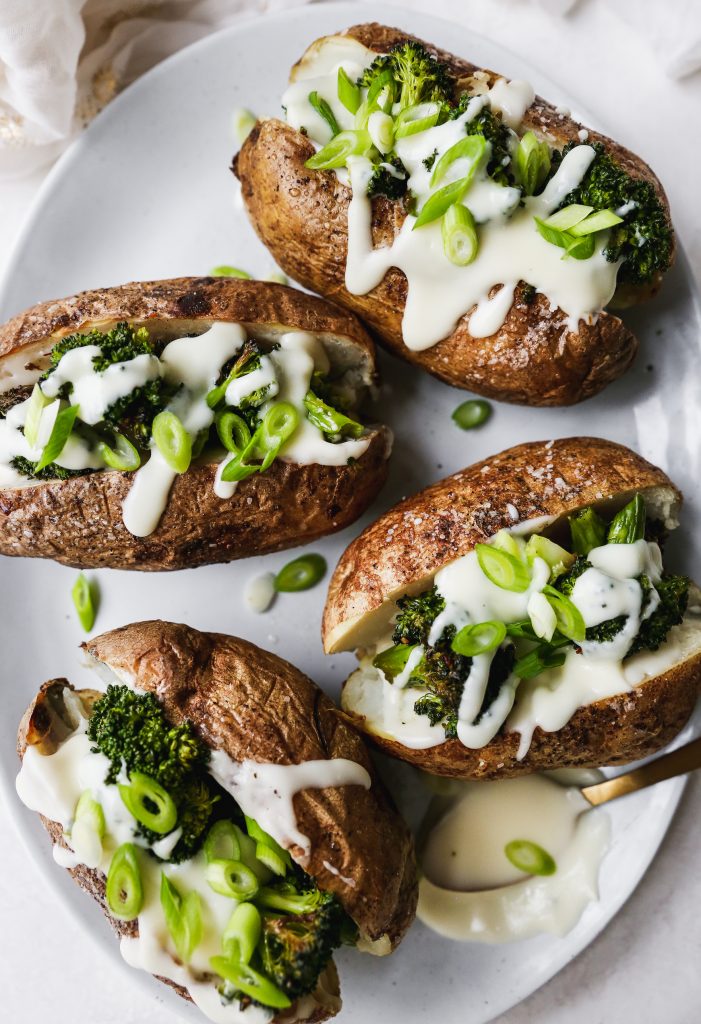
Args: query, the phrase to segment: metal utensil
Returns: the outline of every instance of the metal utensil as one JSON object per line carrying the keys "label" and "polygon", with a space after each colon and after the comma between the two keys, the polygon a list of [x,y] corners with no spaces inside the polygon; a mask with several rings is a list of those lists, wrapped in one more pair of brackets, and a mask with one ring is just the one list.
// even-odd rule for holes
{"label": "metal utensil", "polygon": [[595,806],[647,787],[669,778],[684,774],[701,767],[701,737],[652,761],[646,765],[603,782],[582,788],[581,793],[589,803]]}

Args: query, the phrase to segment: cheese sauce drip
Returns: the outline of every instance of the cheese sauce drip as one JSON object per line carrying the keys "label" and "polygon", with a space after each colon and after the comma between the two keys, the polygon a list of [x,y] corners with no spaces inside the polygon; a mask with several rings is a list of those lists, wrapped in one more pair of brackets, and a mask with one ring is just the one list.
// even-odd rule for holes
{"label": "cheese sauce drip", "polygon": [[[552,733],[561,729],[579,708],[631,690],[649,678],[657,676],[701,648],[701,610],[692,604],[681,623],[672,627],[659,649],[626,656],[645,619],[657,609],[660,599],[653,585],[661,579],[662,561],[658,544],[641,539],[629,544],[610,543],[593,549],[587,556],[591,564],[575,581],[570,597],[588,628],[621,616],[626,618],[622,628],[612,639],[604,642],[586,641],[567,648],[564,665],[542,671],[532,679],[520,679],[512,672],[503,682],[497,696],[476,723],[485,698],[494,651],[473,657],[464,684],[457,717],[457,737],[466,748],[479,749],[487,745],[501,729],[520,734],[518,758],[526,756],[536,727]],[[373,650],[362,655],[359,668],[347,679],[342,698],[343,707],[364,715],[371,730],[415,749],[427,749],[445,742],[444,726],[414,712],[414,704],[427,690],[409,681],[424,652],[420,645],[411,654],[403,671],[391,682],[372,663],[375,654],[392,646],[391,634],[384,636]],[[539,556],[532,561],[530,586],[523,592],[513,592],[495,585],[483,572],[474,551],[440,569],[433,581],[446,606],[433,622],[428,639],[429,646],[437,643],[446,628],[495,621],[507,624],[529,619],[534,595],[540,595],[550,579],[550,566]],[[643,588],[636,577],[645,574],[652,585],[643,607]],[[525,523],[512,532],[523,535]]]}
{"label": "cheese sauce drip", "polygon": [[[30,486],[34,483],[10,464],[18,456],[36,464],[40,459],[59,412],[61,395],[68,384],[70,405],[79,406],[79,421],[91,427],[101,423],[112,405],[155,380],[165,379],[177,392],[168,405],[193,440],[213,426],[216,412],[207,404],[207,394],[214,388],[224,366],[241,352],[247,336],[241,324],[217,322],[201,335],[171,340],[158,356],[146,353],[97,371],[93,363],[102,350],[95,344],[67,350],[51,374],[40,384],[44,397],[52,400],[42,409],[35,445],[30,445],[24,434],[30,398],[12,407],[0,422],[0,487]],[[235,408],[252,394],[264,388],[266,401],[259,407],[260,420],[277,400],[292,403],[299,414],[299,426],[278,454],[281,460],[303,465],[314,464],[340,466],[361,457],[369,445],[369,436],[333,443],[327,440],[322,431],[307,418],[304,402],[315,372],[329,373],[330,363],[321,341],[311,333],[292,331],[280,336],[278,349],[260,356],[260,367],[229,382],[225,394],[226,406]],[[123,503],[123,523],[134,536],[146,537],[155,531],[165,511],[172,487],[178,475],[153,441],[143,463],[131,478],[131,488]],[[103,470],[107,468],[98,445],[75,431],[70,434],[61,453],[52,462],[66,470]],[[238,484],[224,481],[221,476],[232,456],[227,455],[218,465],[214,485],[215,494],[224,501],[233,495]]]}
{"label": "cheese sauce drip", "polygon": [[[579,322],[592,323],[614,295],[619,264],[606,261],[604,233],[597,251],[587,260],[563,259],[563,250],[543,239],[533,218],[547,218],[581,181],[596,154],[592,146],[578,145],[569,152],[541,195],[521,197],[520,189],[499,184],[487,174],[487,160],[482,160],[461,202],[468,207],[478,226],[479,248],[475,260],[467,266],[456,265],[445,255],[440,218],[413,231],[417,216],[408,214],[391,246],[372,247],[372,203],[366,192],[374,164],[365,156],[351,156],[337,174],[353,190],[348,212],[348,249],[345,284],[351,294],[364,295],[380,284],[390,267],[405,273],[408,288],[402,326],[404,344],[414,352],[428,349],[453,332],[458,320],[472,309],[468,325],[473,337],[488,337],[500,331],[512,305],[517,284],[524,280],[547,298],[552,308],[562,310],[562,330],[577,332]],[[309,104],[308,95],[313,89],[329,103],[341,129],[353,128],[354,118],[337,98],[338,67],[342,67],[354,81],[378,55],[350,38],[330,37],[317,44],[294,73],[294,80],[282,98],[288,123],[298,129],[304,127],[313,143],[323,147],[331,137],[329,126]],[[499,79],[490,90],[472,97],[464,113],[452,121],[395,140],[394,150],[409,174],[408,185],[419,211],[437,185],[431,186],[431,170],[443,154],[466,135],[466,125],[486,107],[499,112],[506,126],[516,131],[535,96],[530,84]],[[471,164],[463,158],[454,160],[440,181],[441,188],[463,177]]]}
{"label": "cheese sauce drip", "polygon": [[[202,850],[185,862],[174,864],[158,861],[147,852],[148,844],[138,830],[138,824],[121,799],[117,786],[104,783],[111,762],[100,753],[94,753],[86,731],[87,721],[84,717],[77,729],[67,737],[50,757],[30,746],[26,749],[16,783],[17,795],[28,808],[61,825],[69,850],[57,844],[53,855],[58,864],[71,869],[83,864],[106,875],[114,852],[122,843],[132,843],[139,848],[138,860],[144,891],[144,903],[138,917],[138,938],[122,937],[120,944],[122,956],[132,966],[170,980],[185,988],[204,1015],[216,1024],[266,1024],[274,1013],[260,1005],[241,1009],[237,1001],[223,1002],[217,990],[218,978],[211,973],[210,957],[221,954],[221,938],[237,901],[214,891],[205,880],[206,859]],[[293,807],[293,796],[302,789],[357,785],[369,788],[372,781],[364,767],[344,759],[319,760],[288,766],[247,761],[238,764],[218,750],[211,757],[210,774],[232,795],[243,812],[252,817],[285,848],[297,845],[308,855],[310,842],[298,829]],[[180,964],[162,912],[159,894],[162,871],[181,892],[198,891],[201,900],[203,935],[187,965]],[[73,834],[75,808],[82,793],[88,789],[101,806],[106,820],[103,840],[81,840],[81,833]],[[255,842],[241,832],[241,860],[256,871]],[[177,829],[151,847],[158,856],[168,857],[181,835]],[[309,996],[300,999],[300,1020],[315,1007]],[[125,772],[120,773],[118,783],[129,782]]]}
{"label": "cheese sauce drip", "polygon": [[[575,786],[559,784],[550,777],[534,775],[526,777],[492,782],[448,784],[449,795],[434,798],[428,813],[419,858],[422,871],[419,887],[418,918],[431,929],[450,939],[494,944],[518,940],[545,932],[564,935],[574,927],[589,902],[598,899],[598,873],[610,838],[610,819],[603,811],[592,809]],[[510,862],[504,848],[515,839],[537,844],[555,860],[555,871],[550,875],[529,875]]]}

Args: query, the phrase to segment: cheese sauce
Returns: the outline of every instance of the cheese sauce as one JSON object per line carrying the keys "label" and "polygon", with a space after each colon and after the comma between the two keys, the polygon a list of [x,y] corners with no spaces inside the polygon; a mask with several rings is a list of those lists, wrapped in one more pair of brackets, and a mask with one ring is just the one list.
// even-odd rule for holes
{"label": "cheese sauce", "polygon": [[[430,806],[418,852],[422,874],[419,889],[418,918],[435,931],[453,940],[504,943],[546,932],[563,935],[574,927],[588,903],[598,898],[598,873],[610,836],[610,820],[604,812],[592,809],[574,786],[561,785],[547,776],[537,775],[493,782],[448,784],[449,795],[436,797]],[[516,839],[537,844],[554,859],[556,871],[549,875],[526,875],[506,857],[505,846]]]}
{"label": "cheese sauce", "polygon": [[[605,234],[601,235],[599,248],[588,260],[564,259],[562,249],[546,241],[537,230],[534,218],[547,218],[581,181],[596,153],[590,145],[577,145],[566,156],[541,195],[521,197],[520,189],[499,184],[486,174],[487,161],[482,159],[462,200],[480,226],[478,254],[468,266],[456,266],[444,253],[440,218],[415,230],[416,217],[408,214],[391,246],[372,247],[372,204],[366,190],[374,167],[366,156],[352,156],[336,175],[353,190],[348,212],[348,249],[345,284],[351,294],[368,294],[393,266],[405,273],[408,289],[403,318],[403,339],[408,348],[417,352],[431,347],[452,332],[458,320],[472,309],[468,327],[474,337],[487,337],[499,332],[513,303],[516,284],[524,280],[547,298],[552,309],[561,311],[561,332],[577,331],[580,320],[591,324],[614,295],[619,264],[605,260]],[[354,81],[377,55],[350,38],[327,37],[309,52],[282,99],[289,125],[304,130],[319,148],[331,140],[330,128],[309,103],[308,96],[313,89],[329,103],[341,129],[354,128],[354,119],[337,97],[337,74],[342,66]],[[437,184],[431,185],[432,166],[454,144],[465,137],[467,124],[486,107],[499,111],[507,127],[517,130],[535,95],[529,83],[498,80],[491,89],[472,97],[464,113],[452,121],[395,140],[395,151],[408,173],[408,186],[420,210]],[[464,158],[454,160],[440,181],[442,187],[464,176],[471,164]]]}
{"label": "cheese sauce", "polygon": [[[137,823],[121,799],[117,786],[104,784],[110,762],[100,753],[92,753],[84,719],[50,757],[39,753],[35,747],[27,747],[16,782],[17,793],[25,806],[62,826],[69,851],[57,844],[53,849],[56,862],[70,869],[82,864],[107,874],[114,851],[126,841],[139,847],[139,863],[145,899],[138,917],[138,937],[122,937],[120,946],[125,962],[183,986],[203,1013],[217,1024],[265,1024],[274,1013],[258,1005],[242,1010],[237,1002],[223,1002],[217,990],[217,979],[211,974],[210,957],[221,954],[221,938],[237,901],[214,891],[205,880],[206,861],[202,851],[180,865],[158,861],[147,852],[148,843],[137,829]],[[221,751],[213,751],[210,766],[211,774],[234,798],[243,812],[253,818],[285,848],[296,846],[302,850],[301,863],[309,856],[310,842],[298,829],[292,800],[298,791],[350,785],[371,786],[370,776],[362,766],[344,759],[318,760],[289,766],[245,761],[237,764]],[[203,933],[187,967],[180,963],[162,911],[159,893],[162,872],[183,892],[196,891],[200,896]],[[95,833],[83,832],[73,819],[80,795],[88,789],[102,807],[105,819],[105,834],[101,842]],[[256,872],[262,869],[255,857],[255,841],[240,834],[241,860]],[[181,835],[178,828],[152,847],[157,856],[168,857]],[[300,1001],[300,1020],[314,1012],[314,1001],[307,997]],[[124,784],[129,780],[123,771],[117,781]],[[353,879],[342,879],[350,886]]]}

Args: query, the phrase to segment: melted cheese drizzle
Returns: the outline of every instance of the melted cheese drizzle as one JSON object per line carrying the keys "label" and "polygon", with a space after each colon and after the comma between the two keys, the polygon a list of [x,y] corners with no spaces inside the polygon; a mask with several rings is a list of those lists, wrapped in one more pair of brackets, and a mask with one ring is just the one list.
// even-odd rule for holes
{"label": "melted cheese drizzle", "polygon": [[[17,795],[28,808],[61,825],[70,850],[56,844],[53,859],[68,869],[83,864],[107,874],[113,853],[122,843],[131,842],[144,851],[139,857],[145,901],[138,919],[138,938],[123,937],[119,943],[123,958],[132,966],[170,980],[186,989],[199,1009],[215,1024],[267,1024],[274,1012],[253,1005],[242,1011],[237,1002],[223,1002],[217,991],[217,981],[211,973],[209,958],[221,954],[221,937],[237,901],[214,892],[205,880],[205,859],[202,851],[181,864],[160,863],[146,853],[146,840],[136,831],[137,823],[121,800],[117,786],[103,783],[110,763],[101,753],[92,753],[84,719],[51,756],[42,755],[33,747],[27,747],[16,782]],[[237,764],[220,751],[212,754],[210,772],[231,794],[245,813],[252,817],[284,847],[299,846],[307,858],[310,842],[298,829],[293,806],[294,795],[303,789],[358,785],[370,788],[370,776],[362,766],[344,759],[318,760],[295,765],[280,765],[247,761]],[[204,937],[193,953],[189,967],[178,963],[160,904],[159,890],[162,871],[184,892],[194,890],[200,894]],[[102,843],[82,838],[80,831],[72,832],[77,801],[84,790],[90,790],[103,809],[107,829]],[[180,837],[178,828],[152,847],[157,854],[167,858]],[[245,835],[241,836],[241,859],[256,870],[255,842]],[[303,1019],[315,1010],[314,999],[302,999],[295,1019]],[[127,782],[124,773],[117,781]]]}
{"label": "melted cheese drizzle", "polygon": [[[36,463],[48,441],[59,407],[58,395],[64,384],[71,384],[70,403],[80,406],[80,420],[90,425],[100,423],[110,406],[139,387],[161,377],[181,388],[167,407],[176,414],[192,438],[213,425],[214,411],[207,405],[206,396],[215,385],[223,366],[241,350],[247,335],[240,324],[216,323],[200,336],[177,338],[166,345],[159,357],[144,354],[126,362],[114,364],[97,373],[92,360],[101,353],[99,347],[90,345],[67,351],[54,371],[40,386],[46,397],[55,399],[42,411],[36,448],[31,448],[23,434],[29,399],[11,408],[4,420],[0,420],[0,487],[29,486],[33,483],[9,465],[17,455]],[[259,409],[262,418],[275,400],[291,402],[299,412],[299,426],[278,457],[283,461],[305,465],[314,464],[340,466],[360,457],[370,444],[369,436],[331,444],[305,414],[304,399],[315,371],[328,372],[330,364],[322,343],[315,335],[294,330],[280,337],[279,349],[261,357],[261,367],[230,383],[226,392],[227,403],[234,406],[257,389],[268,387],[267,400]],[[152,443],[147,461],[133,474],[130,490],[123,503],[123,524],[132,535],[145,538],[156,530],[167,506],[169,495],[177,476],[157,447]],[[55,464],[67,469],[105,469],[105,464],[97,449],[73,432]],[[222,473],[232,457],[228,455],[218,464],[214,486],[215,495],[224,500],[231,498],[238,484],[222,480]]]}
{"label": "melted cheese drizzle", "polygon": [[[578,708],[630,691],[701,649],[701,609],[689,607],[682,623],[672,628],[658,651],[643,651],[626,659],[626,654],[641,625],[660,603],[655,590],[642,610],[642,588],[635,577],[645,573],[653,584],[661,579],[662,561],[658,544],[641,540],[631,544],[608,544],[590,551],[592,566],[577,579],[571,595],[588,628],[619,616],[626,616],[625,627],[607,643],[583,642],[580,655],[571,647],[562,666],[542,672],[531,680],[520,680],[512,674],[479,722],[475,723],[485,696],[493,654],[475,656],[465,682],[458,712],[457,737],[467,747],[477,750],[487,745],[501,728],[520,734],[518,756],[521,760],[528,752],[536,727],[555,733],[566,724]],[[391,634],[385,635],[374,650],[363,655],[358,669],[349,677],[342,694],[342,706],[364,716],[371,730],[413,749],[427,749],[445,742],[444,728],[415,713],[414,705],[425,689],[408,685],[412,671],[423,655],[422,647],[413,651],[403,672],[391,683],[372,664],[373,654],[392,645]],[[521,594],[499,588],[483,574],[474,551],[440,569],[433,580],[446,608],[434,621],[428,640],[433,645],[449,625],[459,630],[465,625],[494,620],[507,624],[528,618],[531,598],[541,593],[551,570],[541,558],[534,559],[530,588]],[[513,532],[522,535],[529,524],[520,523]]]}
{"label": "melted cheese drizzle", "polygon": [[[484,160],[462,200],[479,224],[479,249],[476,259],[467,266],[456,266],[445,256],[439,219],[414,231],[415,216],[408,215],[392,245],[374,248],[371,235],[372,205],[366,191],[373,164],[365,157],[350,157],[347,169],[337,172],[340,181],[351,185],[352,197],[348,212],[348,248],[345,285],[351,294],[364,295],[380,284],[389,268],[396,267],[406,275],[408,290],[402,326],[405,345],[414,352],[428,349],[453,332],[458,320],[475,306],[468,323],[471,335],[485,338],[499,332],[512,305],[517,282],[526,281],[546,296],[553,310],[562,310],[562,330],[577,332],[580,319],[591,324],[614,295],[619,264],[606,261],[602,246],[589,260],[563,259],[561,249],[545,241],[537,230],[533,217],[546,218],[581,181],[596,153],[590,145],[578,145],[569,152],[541,195],[526,198],[519,207],[520,190],[501,186],[488,176]],[[353,128],[353,117],[339,101],[337,93],[337,69],[342,66],[354,81],[378,55],[350,38],[328,37],[309,52],[283,97],[288,124],[297,129],[304,127],[311,141],[322,147],[330,138],[330,128],[307,101],[313,89],[329,103],[342,129]],[[515,130],[535,97],[530,84],[499,79],[490,91],[473,97],[464,114],[452,121],[396,140],[394,149],[409,173],[408,187],[416,197],[419,211],[429,195],[431,173],[422,163],[437,150],[438,158],[465,135],[465,125],[487,106],[501,112],[505,124]],[[470,164],[465,158],[453,161],[439,184],[444,185],[463,177]]]}
{"label": "melted cheese drizzle", "polygon": [[[588,903],[598,898],[598,870],[609,843],[610,819],[603,811],[591,809],[576,787],[559,784],[542,774],[496,782],[452,783],[450,798],[436,798],[429,813],[437,816],[437,821],[427,835],[420,853],[421,875],[417,916],[426,926],[453,940],[501,944],[545,932],[564,935],[574,927]],[[511,864],[504,852],[505,845],[516,838],[537,843],[556,860],[556,872],[549,876],[526,876]]]}

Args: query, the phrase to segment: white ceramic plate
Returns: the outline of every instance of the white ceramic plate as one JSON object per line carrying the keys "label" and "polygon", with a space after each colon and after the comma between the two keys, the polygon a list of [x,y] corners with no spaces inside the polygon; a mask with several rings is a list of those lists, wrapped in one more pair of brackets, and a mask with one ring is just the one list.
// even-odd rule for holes
{"label": "white ceramic plate", "polygon": [[[272,263],[245,220],[229,165],[236,148],[231,111],[242,105],[264,114],[277,112],[289,67],[313,38],[367,19],[395,24],[510,77],[528,77],[543,94],[578,108],[577,102],[511,53],[463,28],[430,17],[372,4],[339,3],[309,7],[237,26],[207,39],[166,61],[115,100],[56,166],[46,182],[19,243],[0,296],[0,315],[4,319],[36,301],[129,280],[205,274],[218,263],[232,263],[264,277]],[[643,343],[635,369],[596,399],[571,410],[532,410],[498,405],[490,423],[477,433],[461,433],[449,416],[465,395],[386,357],[380,358],[385,384],[380,410],[397,434],[390,481],[366,521],[403,496],[486,455],[523,440],[591,433],[628,443],[668,471],[690,497],[682,526],[670,546],[673,561],[700,577],[698,556],[686,542],[701,522],[694,484],[699,480],[699,316],[687,267],[682,257],[655,303],[627,317]],[[416,925],[396,955],[383,961],[345,951],[339,955],[344,996],[343,1021],[483,1023],[524,998],[564,966],[604,927],[637,885],[665,833],[681,792],[682,780],[674,780],[612,806],[613,840],[601,874],[601,896],[566,938],[542,937],[499,948],[451,943]],[[113,961],[119,952],[99,911],[53,863],[39,823],[14,798],[16,725],[29,699],[43,680],[64,674],[78,684],[89,682],[77,648],[82,636],[71,611],[69,592],[75,572],[50,563],[1,559],[3,712],[0,722],[0,777],[15,805],[19,828],[36,861]],[[289,553],[162,576],[104,570],[98,574],[103,596],[97,631],[151,616],[188,622],[199,628],[238,633],[296,663],[336,698],[353,657],[324,658],[318,636],[325,588],[282,597],[267,615],[255,616],[243,606],[241,590],[250,575],[285,564]],[[198,1013],[144,975],[129,971],[132,983],[144,986],[144,1018],[157,994],[188,1019],[201,1019]],[[362,523],[313,546],[333,564]],[[409,772],[392,770],[403,786],[402,803],[416,793],[416,783]]]}

